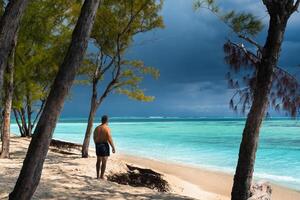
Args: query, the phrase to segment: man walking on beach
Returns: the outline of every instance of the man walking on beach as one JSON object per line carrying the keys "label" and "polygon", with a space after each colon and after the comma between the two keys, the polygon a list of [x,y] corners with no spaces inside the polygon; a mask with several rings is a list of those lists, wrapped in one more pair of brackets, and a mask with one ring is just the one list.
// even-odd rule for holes
{"label": "man walking on beach", "polygon": [[115,147],[112,138],[111,134],[110,129],[108,126],[108,116],[104,115],[101,119],[101,125],[97,126],[94,131],[94,140],[96,148],[97,161],[96,165],[97,179],[99,179],[99,174],[100,166],[101,164],[101,173],[100,178],[104,180],[104,175],[106,167],[107,160],[110,155],[110,151],[109,144],[112,148],[112,152],[115,153]]}

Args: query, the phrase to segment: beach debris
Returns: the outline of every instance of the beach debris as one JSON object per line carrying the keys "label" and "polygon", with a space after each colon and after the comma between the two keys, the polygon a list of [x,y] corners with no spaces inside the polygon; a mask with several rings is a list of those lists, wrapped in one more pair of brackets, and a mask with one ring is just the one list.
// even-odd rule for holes
{"label": "beach debris", "polygon": [[135,187],[145,187],[156,190],[160,192],[167,192],[170,190],[169,185],[167,181],[163,179],[161,174],[149,169],[142,168],[130,165],[127,164],[127,172],[120,173],[116,173],[108,176],[107,180],[121,184],[125,185],[129,185]]}
{"label": "beach debris", "polygon": [[250,198],[247,199],[249,200],[271,200],[272,189],[270,184],[269,182],[261,181],[256,183],[255,183],[251,186],[250,193]]}
{"label": "beach debris", "polygon": [[52,139],[50,145],[50,146],[60,149],[65,149],[69,150],[76,149],[81,150],[82,145],[70,142],[63,141],[59,140]]}
{"label": "beach debris", "polygon": [[49,150],[53,152],[65,155],[78,155],[80,154],[82,145],[70,142],[63,141],[54,139],[52,139],[50,144],[50,148]]}

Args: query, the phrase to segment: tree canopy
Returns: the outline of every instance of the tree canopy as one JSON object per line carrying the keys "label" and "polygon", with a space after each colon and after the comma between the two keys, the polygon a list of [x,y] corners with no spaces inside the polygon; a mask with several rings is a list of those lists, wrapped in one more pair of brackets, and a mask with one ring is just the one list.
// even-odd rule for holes
{"label": "tree canopy", "polygon": [[[252,13],[246,12],[237,12],[233,10],[225,11],[220,9],[215,0],[196,0],[194,4],[195,9],[206,8],[212,12],[236,34],[237,38],[232,37],[224,43],[225,62],[230,66],[230,70],[226,75],[228,82],[229,88],[236,90],[230,101],[230,108],[236,111],[240,111],[244,113],[250,109],[252,103],[254,90],[256,81],[257,67],[260,62],[262,57],[263,45],[262,45],[255,41],[258,34],[263,30],[264,26],[260,19]],[[294,117],[299,113],[300,103],[300,97],[299,82],[294,74],[292,74],[285,68],[288,66],[276,66],[274,73],[271,92],[269,96],[269,106],[277,111],[282,111]]]}
{"label": "tree canopy", "polygon": [[15,79],[13,107],[20,116],[21,119],[26,119],[23,115],[27,112],[27,120],[35,112],[36,118],[33,122],[33,126],[36,121],[50,90],[50,88],[58,70],[58,68],[62,61],[70,41],[72,30],[78,16],[81,3],[75,0],[69,1],[57,0],[59,1],[43,0],[30,1],[30,2],[21,23],[20,32],[16,49],[15,64]]}
{"label": "tree canopy", "polygon": [[[96,18],[91,37],[94,45],[98,50],[97,52],[89,55],[85,66],[81,69],[80,73],[88,75],[90,82],[102,81],[110,88],[103,89],[104,94],[106,90],[109,92],[114,90],[119,93],[127,95],[130,98],[142,101],[151,101],[154,97],[145,95],[143,89],[139,88],[139,85],[143,78],[143,76],[148,74],[158,79],[159,73],[154,67],[145,66],[143,62],[138,60],[131,60],[126,58],[126,52],[132,43],[135,35],[151,30],[164,27],[162,17],[158,14],[162,6],[162,1],[149,0],[135,1],[131,0],[113,1],[102,1],[102,5],[99,9]],[[104,81],[109,79],[108,83]]]}

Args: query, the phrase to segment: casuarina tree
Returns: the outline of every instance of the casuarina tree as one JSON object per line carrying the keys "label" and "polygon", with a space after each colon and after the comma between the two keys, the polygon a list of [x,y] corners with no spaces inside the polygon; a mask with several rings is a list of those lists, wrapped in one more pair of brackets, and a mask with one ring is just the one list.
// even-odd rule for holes
{"label": "casuarina tree", "polygon": [[9,199],[18,200],[26,200],[31,199],[39,183],[43,166],[49,147],[56,124],[64,103],[64,101],[69,92],[75,78],[76,72],[80,66],[84,57],[87,48],[88,42],[93,25],[97,9],[98,9],[100,0],[85,0],[83,4],[79,18],[73,32],[71,42],[63,62],[60,67],[46,102],[44,109],[38,122],[28,149],[21,171],[13,191],[9,194]]}
{"label": "casuarina tree", "polygon": [[[0,23],[0,91],[0,102],[4,101],[3,118],[3,125],[1,121],[2,143],[2,149],[1,158],[9,157],[9,138],[10,116],[12,100],[12,84],[14,67],[13,62],[14,56],[13,49],[15,48],[20,22],[21,19],[27,4],[28,0],[16,0],[14,1],[9,1],[1,18]],[[5,70],[7,72],[8,76],[6,83],[5,92],[2,93],[4,78],[4,74]],[[5,2],[1,1],[1,14],[2,14]],[[6,99],[2,99],[2,95],[3,93]],[[12,59],[9,62],[9,57]]]}
{"label": "casuarina tree", "polygon": [[14,85],[13,111],[21,136],[31,136],[42,111],[45,105],[46,99],[49,94],[51,87],[59,68],[59,66],[62,62],[71,40],[72,29],[75,25],[80,12],[81,3],[76,0],[65,1],[65,0],[37,0],[29,2],[25,13],[21,22],[16,51]]}
{"label": "casuarina tree", "polygon": [[92,84],[92,92],[89,116],[84,140],[82,148],[82,157],[88,157],[88,153],[90,138],[92,131],[94,119],[96,112],[105,99],[111,92],[115,92],[127,95],[129,98],[141,101],[152,101],[153,97],[144,95],[144,90],[140,89],[139,85],[145,75],[151,75],[156,79],[159,74],[158,70],[152,67],[145,66],[142,61],[125,59],[126,53],[133,41],[133,37],[140,33],[143,33],[154,29],[163,27],[163,21],[159,13],[163,2],[154,0],[130,1],[127,0],[117,1],[108,0],[103,2],[101,7],[98,11],[91,37],[94,41],[94,45],[97,49],[96,53],[89,55],[86,63],[82,68],[80,73],[88,77],[88,81]]}
{"label": "casuarina tree", "polygon": [[14,46],[7,65],[6,68],[4,76],[4,85],[3,89],[4,93],[3,104],[3,117],[1,126],[2,136],[1,135],[2,145],[0,158],[9,158],[10,136],[10,127],[11,113],[13,94],[14,70],[15,50],[14,51],[17,38],[15,37],[13,44]]}
{"label": "casuarina tree", "polygon": [[213,0],[197,1],[196,7],[205,7],[212,11],[236,33],[239,38],[257,50],[254,53],[248,50],[243,43],[237,44],[231,41],[226,42],[224,46],[224,50],[226,54],[226,62],[231,66],[234,71],[238,71],[243,67],[250,67],[252,74],[243,77],[246,87],[241,90],[238,81],[234,81],[230,73],[228,75],[230,85],[237,90],[239,97],[238,102],[234,102],[234,96],[230,103],[235,110],[238,109],[238,105],[242,102],[242,110],[246,110],[249,105],[249,110],[240,146],[239,157],[234,178],[234,182],[231,195],[231,200],[247,200],[250,195],[250,189],[252,182],[256,154],[259,138],[259,134],[262,121],[266,115],[269,106],[273,106],[277,109],[282,109],[288,112],[292,115],[296,115],[300,105],[300,94],[297,80],[290,74],[282,68],[278,67],[278,62],[283,41],[288,21],[292,15],[296,12],[299,6],[300,0],[262,0],[263,5],[265,6],[269,15],[269,19],[268,30],[266,40],[264,45],[260,45],[250,36],[254,36],[262,29],[260,21],[250,13],[237,13],[233,11],[223,14]]}
{"label": "casuarina tree", "polygon": [[[5,11],[1,18],[0,23],[0,88],[2,91],[3,83],[3,77],[6,66],[8,62],[8,59],[14,47],[14,41],[18,33],[20,22],[23,14],[28,2],[28,0],[15,0],[13,1],[9,1],[7,7],[6,5]],[[1,95],[0,98],[1,100]]]}

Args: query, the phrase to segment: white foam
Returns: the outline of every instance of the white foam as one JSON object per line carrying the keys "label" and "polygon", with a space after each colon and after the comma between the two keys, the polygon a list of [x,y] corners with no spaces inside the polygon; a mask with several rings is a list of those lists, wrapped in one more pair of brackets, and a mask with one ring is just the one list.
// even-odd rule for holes
{"label": "white foam", "polygon": [[270,179],[276,181],[292,182],[299,184],[300,184],[300,179],[294,178],[295,177],[285,176],[279,175],[275,175],[264,173],[255,173],[255,176],[259,178],[266,179]]}

